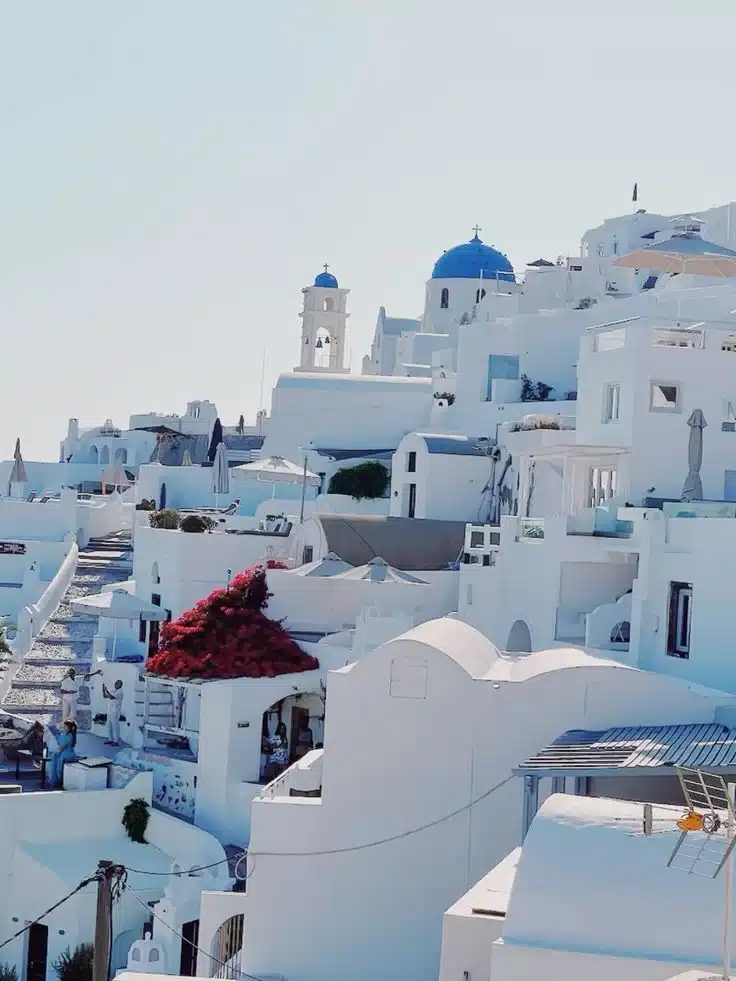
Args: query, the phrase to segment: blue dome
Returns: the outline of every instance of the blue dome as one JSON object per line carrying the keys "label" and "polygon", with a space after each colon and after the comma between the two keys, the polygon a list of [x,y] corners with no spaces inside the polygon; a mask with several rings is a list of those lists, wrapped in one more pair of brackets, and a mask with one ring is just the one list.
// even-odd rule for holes
{"label": "blue dome", "polygon": [[508,282],[515,282],[513,267],[505,255],[482,242],[476,233],[471,241],[457,246],[445,252],[436,262],[432,274],[432,279],[479,279],[482,271],[484,279],[493,280],[497,279]]}
{"label": "blue dome", "polygon": [[315,286],[326,288],[338,288],[338,282],[335,276],[328,272],[326,265],[324,271],[317,275],[314,281]]}

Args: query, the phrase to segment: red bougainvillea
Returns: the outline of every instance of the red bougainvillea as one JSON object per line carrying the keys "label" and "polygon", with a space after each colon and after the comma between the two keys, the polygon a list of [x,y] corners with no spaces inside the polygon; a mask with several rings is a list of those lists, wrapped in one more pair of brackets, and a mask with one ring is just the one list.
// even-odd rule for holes
{"label": "red bougainvillea", "polygon": [[264,614],[269,598],[264,567],[255,566],[235,576],[227,589],[217,589],[176,620],[162,625],[160,650],[148,659],[146,667],[149,674],[178,678],[224,679],[242,677],[271,677],[317,669],[319,665],[317,659],[303,652],[276,621],[271,620]]}
{"label": "red bougainvillea", "polygon": [[266,565],[266,569],[281,570],[285,570],[289,568],[287,564],[281,560],[277,559],[268,559]]}

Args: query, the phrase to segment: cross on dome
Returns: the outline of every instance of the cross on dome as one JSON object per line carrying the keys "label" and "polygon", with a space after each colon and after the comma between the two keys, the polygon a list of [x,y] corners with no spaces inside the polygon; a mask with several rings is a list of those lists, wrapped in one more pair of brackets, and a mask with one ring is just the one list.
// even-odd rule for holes
{"label": "cross on dome", "polygon": [[325,273],[326,271],[327,273],[329,266],[326,262],[323,266]]}
{"label": "cross on dome", "polygon": [[476,224],[472,229],[474,233],[474,240],[478,240],[479,239],[479,235],[478,234],[482,229],[481,227]]}

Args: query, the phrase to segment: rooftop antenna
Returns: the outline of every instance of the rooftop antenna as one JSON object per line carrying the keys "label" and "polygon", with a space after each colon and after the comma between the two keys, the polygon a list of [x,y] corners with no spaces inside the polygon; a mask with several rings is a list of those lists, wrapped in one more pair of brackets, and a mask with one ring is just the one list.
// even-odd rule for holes
{"label": "rooftop antenna", "polygon": [[731,979],[731,925],[733,906],[733,850],[736,843],[736,814],[734,810],[734,796],[736,785],[732,783],[726,784],[721,776],[696,769],[678,768],[677,772],[687,807],[685,814],[676,822],[681,833],[667,864],[689,874],[699,875],[714,879],[724,870],[724,913],[722,955],[722,978],[726,981]]}

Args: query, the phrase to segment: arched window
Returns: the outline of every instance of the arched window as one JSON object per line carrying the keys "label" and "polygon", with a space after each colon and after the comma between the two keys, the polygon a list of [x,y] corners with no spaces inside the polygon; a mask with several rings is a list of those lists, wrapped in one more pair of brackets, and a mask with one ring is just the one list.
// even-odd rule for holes
{"label": "arched window", "polygon": [[334,307],[334,301],[332,297],[328,297],[324,299],[323,309],[326,311],[333,311]]}
{"label": "arched window", "polygon": [[90,449],[91,462],[97,463],[99,455],[98,453],[98,449],[96,445],[92,445]]}
{"label": "arched window", "polygon": [[125,465],[127,462],[127,449],[123,448],[118,448],[115,452],[115,461],[119,461],[121,464]]}
{"label": "arched window", "polygon": [[216,964],[229,965],[230,961],[241,951],[243,946],[244,914],[236,914],[219,926],[216,932],[213,943],[213,959]]}
{"label": "arched window", "polygon": [[110,460],[110,454],[108,446],[103,446],[99,456],[99,464],[108,464]]}
{"label": "arched window", "polygon": [[155,584],[160,584],[160,577],[158,563],[154,562],[152,566],[151,575],[152,582]]}
{"label": "arched window", "polygon": [[478,303],[484,298],[486,294],[486,290],[484,289],[478,289],[476,292],[476,303]]}
{"label": "arched window", "polygon": [[610,638],[610,643],[629,644],[630,642],[630,621],[623,621],[616,624],[611,631]]}
{"label": "arched window", "polygon": [[449,292],[448,288],[443,288],[441,292],[441,308],[446,310],[449,306]]}
{"label": "arched window", "polygon": [[159,951],[156,947],[152,947],[149,952],[149,956],[148,959],[151,963],[159,961],[160,957]]}
{"label": "arched window", "polygon": [[140,961],[141,957],[140,949],[136,947],[132,950],[131,955],[131,961]]}

